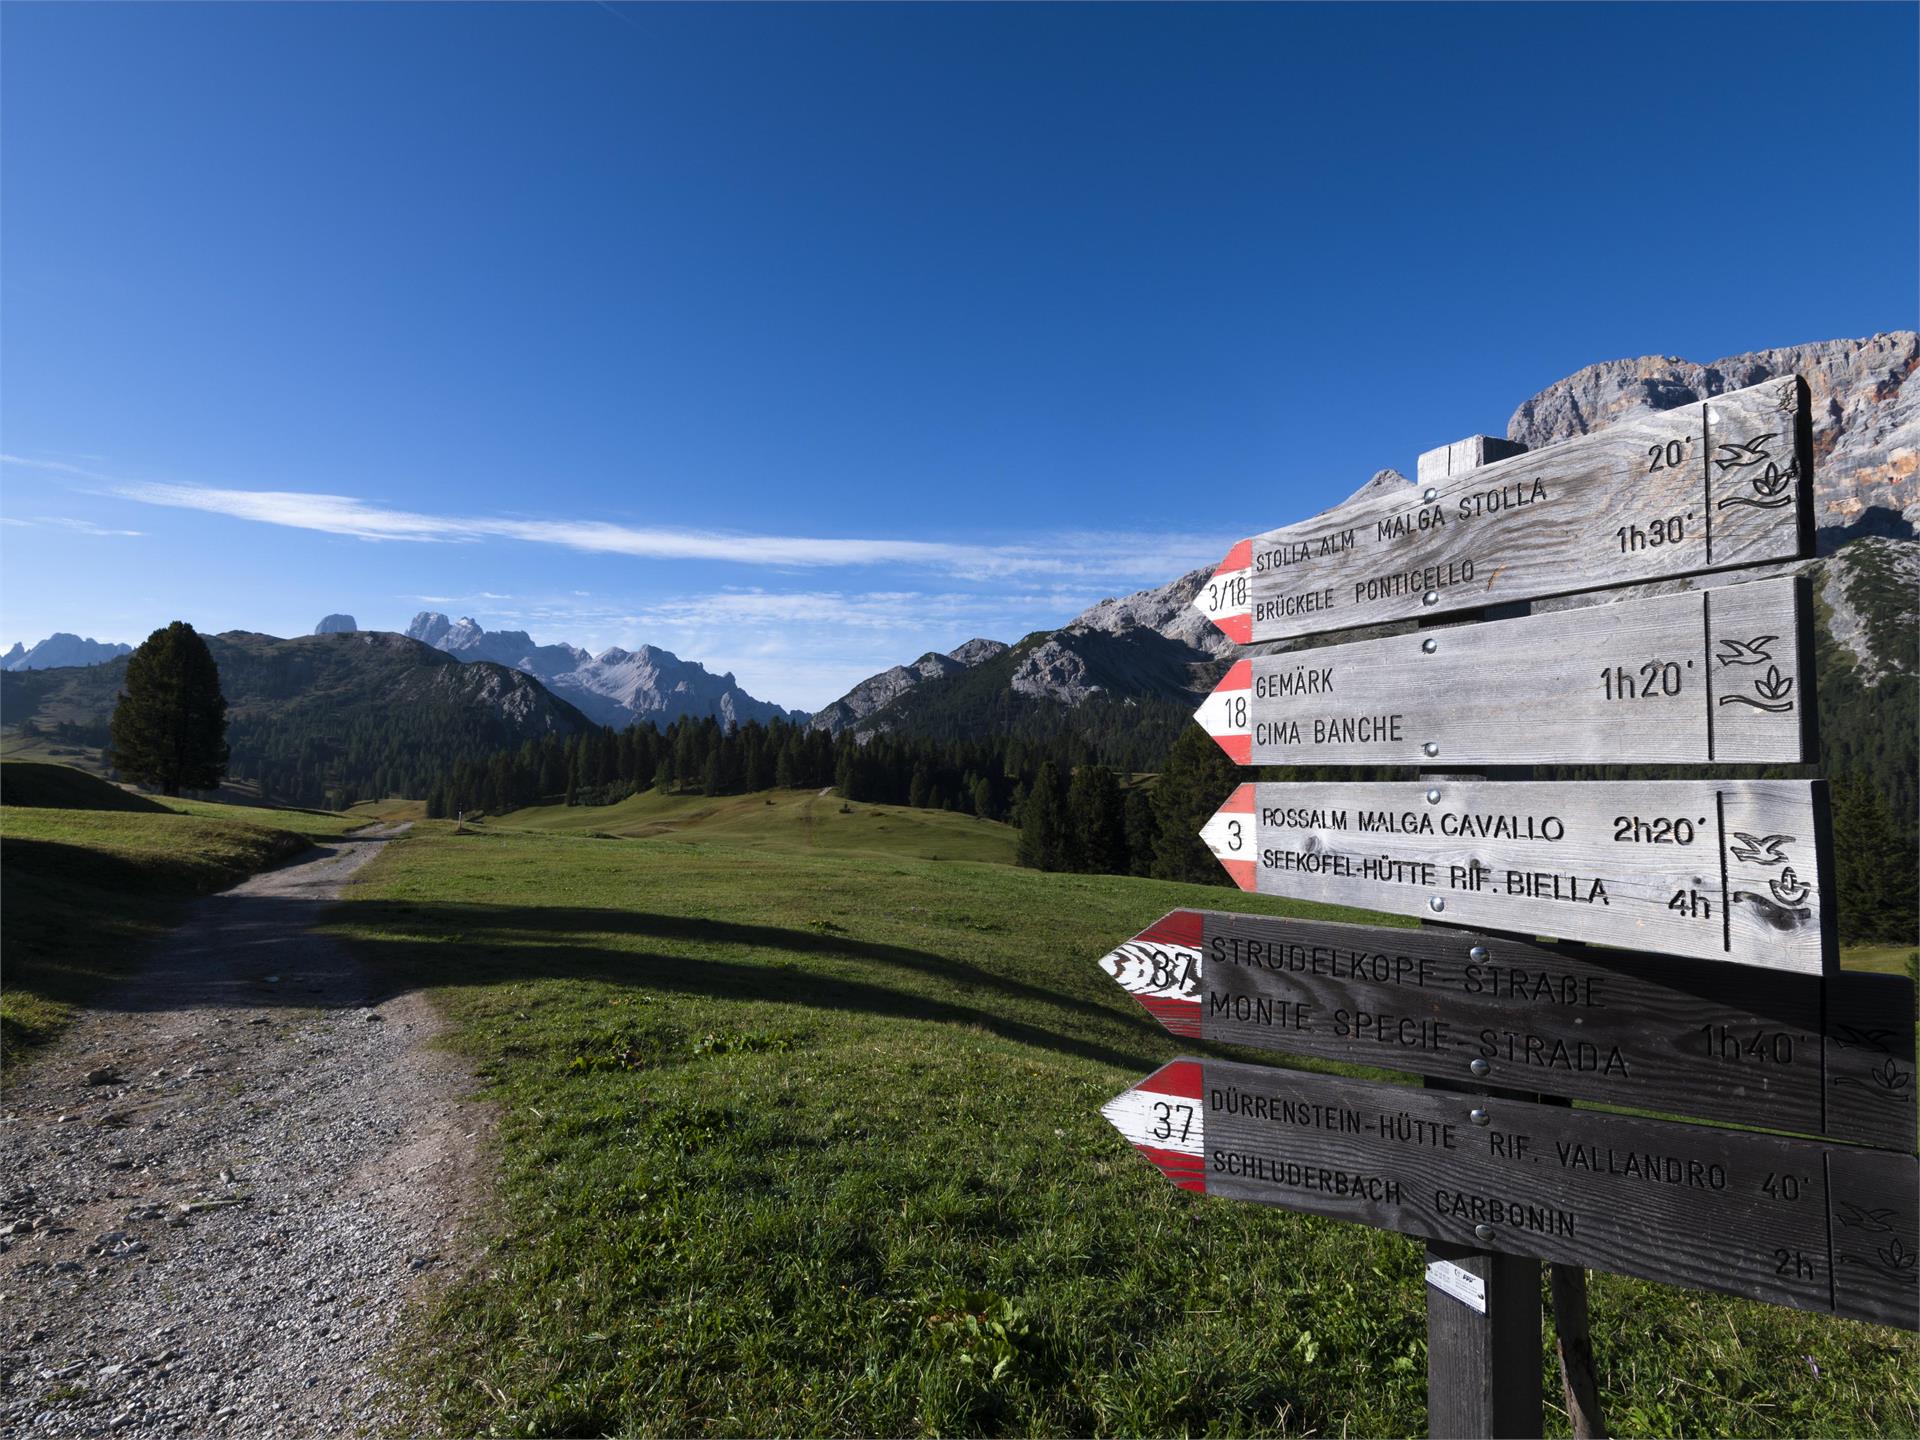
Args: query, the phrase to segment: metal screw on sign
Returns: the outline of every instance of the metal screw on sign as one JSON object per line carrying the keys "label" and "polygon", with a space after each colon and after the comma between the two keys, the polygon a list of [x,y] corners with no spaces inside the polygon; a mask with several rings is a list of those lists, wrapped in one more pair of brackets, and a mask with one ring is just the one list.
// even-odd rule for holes
{"label": "metal screw on sign", "polygon": [[1436,788],[1431,788],[1426,791],[1425,797],[1428,804],[1438,804],[1441,798],[1441,792]]}
{"label": "metal screw on sign", "polygon": [[1429,741],[1423,744],[1423,752],[1426,756],[1431,757],[1437,756],[1439,752],[1439,746],[1437,742]]}
{"label": "metal screw on sign", "polygon": [[1490,1065],[1484,1058],[1475,1058],[1469,1065],[1470,1072],[1477,1077],[1484,1077],[1490,1073]]}
{"label": "metal screw on sign", "polygon": [[1491,1225],[1484,1223],[1475,1224],[1474,1232],[1477,1238],[1483,1241],[1488,1241],[1492,1239],[1495,1233]]}
{"label": "metal screw on sign", "polygon": [[1469,949],[1469,959],[1476,962],[1485,962],[1489,957],[1488,948],[1482,945],[1475,945]]}
{"label": "metal screw on sign", "polygon": [[1438,649],[1438,645],[1435,639],[1429,638],[1422,641],[1422,652],[1430,655],[1436,653]]}
{"label": "metal screw on sign", "polygon": [[1470,1111],[1469,1118],[1472,1123],[1478,1126],[1487,1126],[1490,1122],[1490,1112],[1483,1107],[1475,1107]]}
{"label": "metal screw on sign", "polygon": [[1444,911],[1445,907],[1445,901],[1443,897],[1435,896],[1429,899],[1429,908],[1436,913]]}

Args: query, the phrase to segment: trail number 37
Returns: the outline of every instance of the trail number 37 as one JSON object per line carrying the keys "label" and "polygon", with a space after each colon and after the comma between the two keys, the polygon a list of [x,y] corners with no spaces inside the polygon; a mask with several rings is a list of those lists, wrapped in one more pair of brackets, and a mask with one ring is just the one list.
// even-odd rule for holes
{"label": "trail number 37", "polygon": [[[1184,1142],[1190,1133],[1195,1106],[1162,1101],[1154,1103],[1153,1108],[1156,1117],[1150,1133],[1152,1138],[1159,1140],[1178,1140]],[[1178,1134],[1174,1133],[1177,1124]]]}

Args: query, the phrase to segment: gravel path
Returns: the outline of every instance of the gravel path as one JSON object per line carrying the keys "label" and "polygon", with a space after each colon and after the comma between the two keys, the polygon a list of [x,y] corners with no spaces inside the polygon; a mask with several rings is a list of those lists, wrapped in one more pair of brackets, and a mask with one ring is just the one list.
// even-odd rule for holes
{"label": "gravel path", "polygon": [[468,1262],[478,1242],[463,1239],[485,1187],[481,1159],[489,1117],[456,1059],[427,1045],[439,1022],[420,996],[379,997],[371,978],[342,947],[311,931],[315,917],[398,830],[378,830],[320,846],[300,860],[203,901],[133,979],[83,1019],[0,1096],[0,1434],[12,1436],[338,1435],[368,1432],[392,1421],[395,1396],[374,1369],[410,1296]]}

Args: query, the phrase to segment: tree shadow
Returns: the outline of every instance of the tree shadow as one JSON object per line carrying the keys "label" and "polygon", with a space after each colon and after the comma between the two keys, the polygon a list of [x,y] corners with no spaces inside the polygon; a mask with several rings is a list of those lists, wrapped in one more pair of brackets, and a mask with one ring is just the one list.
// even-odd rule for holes
{"label": "tree shadow", "polygon": [[[345,942],[368,966],[371,985],[358,1003],[375,1004],[424,986],[488,985],[521,980],[581,980],[675,994],[769,1003],[975,1027],[1003,1039],[1126,1068],[1152,1066],[1160,1057],[1148,1049],[1123,1048],[1083,1033],[1088,1021],[1148,1039],[1161,1033],[1149,1023],[1122,1010],[978,969],[933,952],[778,926],[703,919],[608,908],[521,908],[468,903],[367,901],[333,912],[332,920],[352,924],[356,934]],[[706,946],[731,945],[829,961],[850,959],[1051,1010],[1060,1014],[1059,1028],[1023,1020],[978,1005],[877,981],[822,973],[813,967],[696,957],[672,948],[676,939]],[[636,949],[590,943],[593,936],[638,937],[649,943]]]}

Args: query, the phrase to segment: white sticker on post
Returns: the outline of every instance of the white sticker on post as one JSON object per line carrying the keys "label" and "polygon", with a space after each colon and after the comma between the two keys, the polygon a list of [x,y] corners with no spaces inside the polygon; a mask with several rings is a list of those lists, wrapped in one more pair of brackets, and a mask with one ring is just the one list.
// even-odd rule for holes
{"label": "white sticker on post", "polygon": [[1433,1260],[1427,1265],[1426,1278],[1429,1283],[1454,1296],[1478,1313],[1486,1313],[1485,1280],[1448,1260]]}

